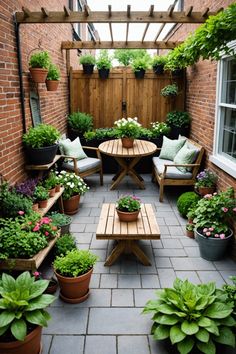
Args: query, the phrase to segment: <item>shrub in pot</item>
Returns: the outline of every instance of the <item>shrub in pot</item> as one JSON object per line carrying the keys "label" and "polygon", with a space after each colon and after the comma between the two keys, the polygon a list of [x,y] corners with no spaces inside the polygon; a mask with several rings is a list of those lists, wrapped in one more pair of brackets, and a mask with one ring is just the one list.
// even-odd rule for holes
{"label": "shrub in pot", "polygon": [[50,317],[49,313],[45,311],[45,308],[53,302],[55,298],[53,295],[49,295],[43,294],[48,285],[48,280],[43,280],[35,281],[35,278],[31,276],[29,272],[24,272],[15,279],[10,275],[3,273],[0,283],[0,302],[1,306],[0,323],[0,353],[5,354],[39,354],[41,347],[41,337],[42,327],[45,327]]}
{"label": "shrub in pot", "polygon": [[35,200],[39,203],[39,207],[41,208],[45,208],[47,205],[47,201],[49,198],[49,194],[48,190],[44,187],[40,185],[35,188],[34,194],[33,196]]}
{"label": "shrub in pot", "polygon": [[46,79],[51,61],[49,54],[47,51],[39,51],[39,52],[32,54],[29,61],[30,72],[32,77],[33,81],[37,83],[44,83]]}
{"label": "shrub in pot", "polygon": [[70,251],[64,256],[58,256],[55,260],[53,264],[55,273],[57,277],[59,283],[60,289],[60,296],[65,302],[74,303],[79,303],[87,299],[89,295],[89,285],[93,267],[97,260],[97,256],[92,254],[89,250],[81,250],[75,249]]}
{"label": "shrub in pot", "polygon": [[93,55],[89,54],[84,54],[86,55],[82,55],[79,59],[80,64],[83,66],[83,70],[84,74],[85,74],[89,75],[93,73],[94,68],[96,61],[95,57]]}
{"label": "shrub in pot", "polygon": [[144,78],[145,72],[150,66],[150,57],[147,53],[146,55],[142,57],[138,57],[133,60],[131,66],[136,78],[139,79],[140,79]]}
{"label": "shrub in pot", "polygon": [[236,322],[232,316],[233,308],[233,303],[226,303],[227,297],[222,290],[216,288],[215,283],[194,285],[187,280],[183,281],[177,278],[174,282],[173,288],[167,288],[157,291],[157,299],[148,301],[142,313],[154,313],[152,319],[154,322],[152,326],[152,333],[155,340],[167,340],[171,343],[171,348],[176,347],[180,354],[194,353],[195,351],[206,354],[215,353],[218,343],[228,346],[235,347],[235,337],[233,330]]}
{"label": "shrub in pot", "polygon": [[56,256],[65,256],[69,250],[70,251],[77,248],[76,247],[76,243],[75,238],[72,234],[68,233],[67,234],[63,234],[60,238],[57,239],[55,246],[55,252]]}
{"label": "shrub in pot", "polygon": [[61,229],[61,233],[59,234],[63,235],[69,233],[70,225],[72,221],[72,218],[68,215],[57,212],[53,212],[49,214],[49,216],[52,220],[52,223],[56,225],[57,227]]}
{"label": "shrub in pot", "polygon": [[77,111],[79,112],[74,112],[69,115],[68,117],[69,137],[69,138],[74,139],[78,136],[81,138],[79,139],[83,138],[84,133],[91,131],[93,128],[93,117],[89,114],[82,112]]}
{"label": "shrub in pot", "polygon": [[26,153],[29,163],[35,165],[41,165],[48,164],[52,162],[56,154],[58,147],[56,143],[60,136],[60,133],[54,126],[45,124],[40,124],[35,127],[31,127],[28,132],[23,135],[23,141],[25,148]]}
{"label": "shrub in pot", "polygon": [[185,218],[187,217],[187,214],[190,208],[194,208],[198,202],[200,198],[195,192],[186,192],[182,194],[181,194],[178,199],[177,202],[177,208],[180,214]]}
{"label": "shrub in pot", "polygon": [[110,70],[112,67],[112,59],[109,55],[108,50],[104,50],[101,50],[97,59],[96,60],[96,66],[98,70],[99,77],[102,79],[107,79],[109,75]]}
{"label": "shrub in pot", "polygon": [[56,91],[58,87],[60,78],[60,71],[58,67],[54,64],[51,63],[49,67],[49,70],[47,75],[46,82],[47,90],[50,91]]}
{"label": "shrub in pot", "polygon": [[160,74],[158,75],[163,74],[164,70],[164,65],[165,67],[166,61],[167,61],[166,56],[160,56],[156,55],[152,58],[152,62],[151,62],[154,73],[158,74]]}
{"label": "shrub in pot", "polygon": [[187,136],[189,135],[189,131],[191,120],[191,118],[188,112],[176,111],[172,111],[167,114],[166,122],[171,128],[171,138],[174,139],[178,139],[179,135]]}

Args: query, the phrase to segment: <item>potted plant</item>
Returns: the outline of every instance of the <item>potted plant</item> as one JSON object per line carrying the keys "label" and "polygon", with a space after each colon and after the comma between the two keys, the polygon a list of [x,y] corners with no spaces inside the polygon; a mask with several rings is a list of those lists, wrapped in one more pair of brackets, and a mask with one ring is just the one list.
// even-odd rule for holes
{"label": "potted plant", "polygon": [[205,195],[202,199],[199,200],[194,212],[195,216],[193,221],[195,225],[196,236],[195,236],[199,246],[201,257],[207,260],[216,261],[221,259],[225,253],[233,235],[232,229],[230,227],[230,218],[235,218],[236,214],[236,201],[233,197],[233,189],[229,188],[227,191],[223,192]]}
{"label": "potted plant", "polygon": [[60,296],[65,302],[74,303],[79,303],[86,300],[89,295],[89,286],[91,275],[92,275],[93,267],[97,260],[97,256],[93,254],[88,250],[81,250],[75,249],[70,251],[64,256],[58,256],[55,260],[53,264],[54,270],[58,280],[60,288]]}
{"label": "potted plant", "polygon": [[166,56],[161,56],[155,55],[152,59],[152,66],[154,73],[159,75],[163,74],[164,70],[164,67],[167,61]]}
{"label": "potted plant", "polygon": [[41,185],[37,185],[39,186],[36,186],[33,197],[38,202],[39,206],[39,208],[46,208],[47,206],[48,201],[49,197],[49,193],[47,189]]}
{"label": "potted plant", "polygon": [[189,134],[190,125],[191,121],[191,118],[188,112],[177,111],[173,111],[168,113],[166,118],[166,122],[171,128],[171,138],[174,139],[178,139],[179,135],[186,136],[186,138]]}
{"label": "potted plant", "polygon": [[89,54],[84,54],[86,55],[82,55],[79,59],[80,64],[83,66],[83,70],[84,74],[89,75],[93,73],[94,68],[96,61],[95,57],[93,55]]}
{"label": "potted plant", "polygon": [[145,306],[143,313],[153,313],[153,318],[152,333],[155,340],[166,341],[167,348],[163,348],[163,352],[172,352],[177,347],[178,353],[182,354],[195,353],[216,353],[216,346],[220,343],[224,345],[224,350],[228,346],[235,347],[235,336],[233,329],[235,325],[235,321],[232,317],[233,307],[233,302],[226,303],[226,296],[222,289],[216,289],[215,283],[200,284],[196,285],[191,283],[187,280],[183,281],[177,278],[174,283],[172,288],[165,288],[157,292],[157,299],[148,301]]}
{"label": "potted plant", "polygon": [[170,84],[161,89],[161,95],[164,97],[176,97],[178,94],[178,87],[176,83],[172,83],[174,84]]}
{"label": "potted plant", "polygon": [[36,271],[31,274],[34,276],[35,280],[42,280],[44,279],[48,281],[48,285],[44,292],[46,294],[54,294],[57,290],[58,286],[58,282],[57,281],[54,277],[46,278],[43,277],[41,272],[37,271]]}
{"label": "potted plant", "polygon": [[29,64],[30,68],[29,68],[33,81],[37,83],[44,83],[46,79],[51,61],[49,54],[47,51],[41,51],[31,55],[29,62]]}
{"label": "potted plant", "polygon": [[112,59],[109,55],[107,50],[101,50],[97,59],[96,60],[96,64],[98,71],[99,77],[102,79],[107,79],[109,75],[110,70],[112,67]]}
{"label": "potted plant", "polygon": [[[193,224],[193,221],[195,213],[195,208],[189,208],[187,214],[188,223],[191,224]],[[197,203],[195,206],[196,208]]]}
{"label": "potted plant", "polygon": [[70,216],[57,212],[51,212],[49,215],[49,216],[52,220],[52,223],[56,225],[57,227],[61,229],[61,235],[63,235],[69,233],[70,225],[72,221],[72,219]]}
{"label": "potted plant", "polygon": [[77,248],[76,245],[76,241],[74,236],[69,233],[65,234],[64,234],[59,238],[57,240],[55,246],[55,255],[58,256],[64,256],[68,253],[67,252]]}
{"label": "potted plant", "polygon": [[50,91],[56,91],[58,87],[60,78],[60,71],[58,67],[54,64],[51,63],[49,67],[49,70],[47,75],[46,82],[47,90]]}
{"label": "potted plant", "polygon": [[194,238],[194,231],[195,225],[192,223],[187,223],[186,226],[186,235],[190,238]]}
{"label": "potted plant", "polygon": [[64,191],[62,195],[64,208],[65,213],[71,215],[76,214],[78,210],[80,200],[80,196],[84,194],[89,188],[82,178],[72,172],[61,171],[59,175],[58,176],[60,182],[64,187]]}
{"label": "potted plant", "polygon": [[120,221],[129,222],[137,220],[141,207],[140,199],[133,195],[125,195],[118,199],[116,203],[116,211]]}
{"label": "potted plant", "polygon": [[49,194],[49,197],[54,197],[56,192],[56,186],[58,186],[58,179],[56,173],[53,171],[51,171],[48,176],[44,181],[43,183],[44,187],[48,190]]}
{"label": "potted plant", "polygon": [[194,208],[198,202],[200,198],[195,192],[185,192],[181,194],[177,200],[177,208],[182,217],[186,218],[189,210],[192,208]]}
{"label": "potted plant", "polygon": [[60,133],[54,126],[45,124],[40,124],[35,127],[31,127],[28,132],[23,135],[23,141],[29,163],[35,165],[41,165],[48,164],[52,162],[56,154],[59,145],[55,143],[60,138]]}
{"label": "potted plant", "polygon": [[195,187],[198,193],[202,196],[206,195],[207,194],[213,194],[215,191],[218,178],[216,174],[208,169],[205,169],[205,170],[201,172],[196,176],[197,182],[195,183]]}
{"label": "potted plant", "polygon": [[81,142],[83,139],[84,133],[91,131],[93,128],[93,118],[91,115],[84,112],[81,112],[77,111],[79,112],[74,112],[69,115],[68,118],[69,138],[73,140],[74,139],[76,139],[79,135]]}
{"label": "potted plant", "polygon": [[6,354],[38,354],[41,350],[41,339],[42,327],[45,327],[50,317],[49,313],[44,309],[56,299],[53,295],[47,295],[43,294],[48,285],[48,280],[40,280],[36,282],[29,272],[24,272],[15,279],[10,275],[3,273],[0,282],[0,301],[1,305],[0,326],[0,352]]}
{"label": "potted plant", "polygon": [[132,62],[132,64],[131,66],[136,78],[139,79],[140,79],[144,78],[145,72],[150,66],[150,57],[147,55],[144,56],[135,58]]}
{"label": "potted plant", "polygon": [[134,139],[138,137],[139,137],[141,130],[141,125],[142,124],[138,123],[138,118],[136,117],[132,118],[128,117],[127,119],[123,118],[119,120],[114,122],[115,127],[116,131],[117,137],[121,138],[122,144],[123,147],[128,148],[132,148],[134,143]]}

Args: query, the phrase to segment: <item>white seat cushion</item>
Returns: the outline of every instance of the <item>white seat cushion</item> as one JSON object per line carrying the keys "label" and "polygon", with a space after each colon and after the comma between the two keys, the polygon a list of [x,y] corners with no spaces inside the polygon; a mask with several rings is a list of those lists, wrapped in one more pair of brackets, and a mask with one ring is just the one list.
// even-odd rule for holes
{"label": "white seat cushion", "polygon": [[165,178],[170,179],[191,179],[192,177],[192,173],[190,172],[182,172],[174,166],[174,164],[174,162],[169,160],[163,159],[158,158],[160,157],[153,157],[152,159],[154,166],[156,169],[158,174],[162,174],[164,172],[165,164],[172,165],[173,165],[173,167],[167,167],[167,170]]}
{"label": "white seat cushion", "polygon": [[[101,159],[88,157],[83,159],[77,160],[77,166],[80,172],[84,172],[89,170],[93,168],[99,167],[101,165],[101,161],[99,160]],[[74,170],[74,165],[72,160],[70,161],[64,162],[62,166],[65,169],[70,170]]]}

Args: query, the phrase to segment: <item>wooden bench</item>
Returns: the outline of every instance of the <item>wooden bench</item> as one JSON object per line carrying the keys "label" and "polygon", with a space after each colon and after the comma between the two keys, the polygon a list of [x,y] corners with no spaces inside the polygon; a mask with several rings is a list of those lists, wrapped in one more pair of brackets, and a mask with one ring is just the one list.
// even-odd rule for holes
{"label": "wooden bench", "polygon": [[151,265],[150,261],[148,258],[135,241],[140,240],[155,240],[160,239],[160,232],[153,209],[151,204],[142,204],[140,214],[139,212],[138,220],[134,222],[120,222],[115,209],[115,204],[109,204],[107,203],[102,205],[102,208],[96,234],[97,239],[117,240],[118,243],[108,257],[105,263],[106,266],[112,265],[123,252],[128,253],[134,253],[143,265]]}

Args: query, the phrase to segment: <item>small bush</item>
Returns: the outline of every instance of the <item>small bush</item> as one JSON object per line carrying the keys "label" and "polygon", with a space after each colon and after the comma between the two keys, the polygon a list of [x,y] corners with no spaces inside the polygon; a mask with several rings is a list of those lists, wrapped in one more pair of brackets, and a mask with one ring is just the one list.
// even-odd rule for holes
{"label": "small bush", "polygon": [[66,255],[67,252],[77,248],[76,247],[75,238],[70,234],[66,234],[57,239],[55,246],[55,254],[58,256]]}
{"label": "small bush", "polygon": [[91,115],[81,112],[74,112],[68,116],[68,123],[71,128],[76,130],[79,134],[83,135],[86,132],[92,130],[93,126],[93,118]]}
{"label": "small bush", "polygon": [[192,208],[196,205],[200,198],[195,192],[185,192],[178,198],[177,203],[177,207],[180,214],[185,218],[187,217],[187,214],[190,208]]}

